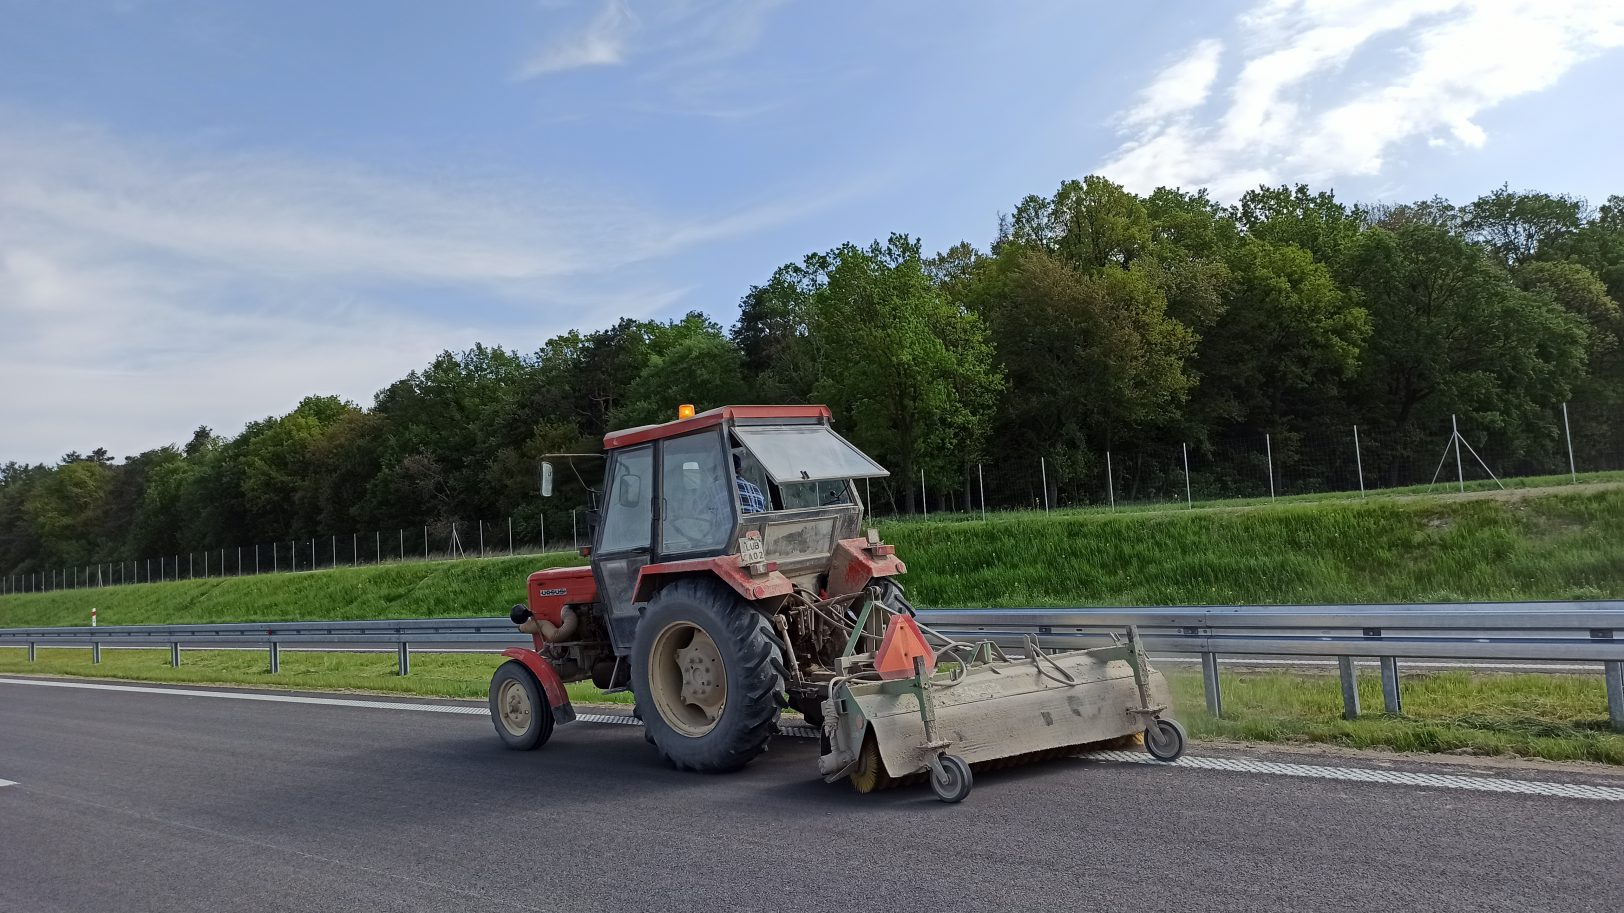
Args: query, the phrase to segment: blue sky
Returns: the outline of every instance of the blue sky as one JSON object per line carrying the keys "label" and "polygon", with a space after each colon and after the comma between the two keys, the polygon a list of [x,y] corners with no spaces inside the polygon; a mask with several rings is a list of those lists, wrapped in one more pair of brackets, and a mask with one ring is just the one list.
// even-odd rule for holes
{"label": "blue sky", "polygon": [[481,341],[530,352],[555,332],[701,309],[728,325],[742,293],[780,264],[837,244],[906,230],[933,248],[990,241],[999,211],[1093,171],[1145,192],[1160,184],[1209,187],[1225,201],[1259,182],[1307,181],[1350,200],[1469,199],[1503,183],[1602,198],[1624,191],[1616,166],[1624,140],[1617,90],[1624,82],[1624,2],[1516,0],[1253,0],[1245,3],[909,2],[855,4],[737,0],[513,0],[480,4],[0,0],[0,459],[43,461],[104,445],[120,456],[185,438],[201,422],[228,434],[311,393],[338,393],[359,402],[439,352]]}

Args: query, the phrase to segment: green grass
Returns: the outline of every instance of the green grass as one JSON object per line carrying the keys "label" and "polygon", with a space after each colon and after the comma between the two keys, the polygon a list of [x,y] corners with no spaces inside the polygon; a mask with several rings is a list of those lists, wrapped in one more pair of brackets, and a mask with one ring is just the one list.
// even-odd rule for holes
{"label": "green grass", "polygon": [[[1602,682],[1598,676],[1473,674],[1453,672],[1404,675],[1405,718],[1387,718],[1376,714],[1354,721],[1342,721],[1339,683],[1333,675],[1284,672],[1229,673],[1223,679],[1226,719],[1214,719],[1204,712],[1200,675],[1176,669],[1167,673],[1175,695],[1176,714],[1195,737],[1271,742],[1322,742],[1360,748],[1437,752],[1468,750],[1475,753],[1624,764],[1624,734],[1609,732]],[[437,697],[483,699],[493,670],[505,659],[497,655],[416,653],[411,676],[397,676],[393,654],[282,653],[280,674],[270,675],[264,652],[186,651],[180,669],[170,669],[166,650],[103,650],[103,663],[91,665],[89,649],[41,649],[37,663],[29,664],[22,648],[0,648],[0,672],[68,675],[145,681],[387,693]],[[603,695],[586,682],[569,685],[573,701],[629,703],[628,694]],[[1380,708],[1379,682],[1372,672],[1361,676],[1362,707]]]}
{"label": "green grass", "polygon": [[922,520],[893,524],[884,531],[910,566],[906,581],[917,602],[933,606],[991,606],[1333,603],[1624,597],[1624,489],[1503,498],[1443,497],[1278,505],[1239,510],[1198,510],[1135,514],[1071,513],[996,515],[985,521]]}
{"label": "green grass", "polygon": [[[1624,598],[1624,487],[1580,492],[1555,489],[1511,497],[1389,497],[1216,510],[1105,513],[1075,512],[996,514],[985,521],[950,518],[885,522],[880,527],[910,567],[905,580],[916,603],[925,606],[1009,606],[1410,602],[1469,600]],[[192,623],[494,615],[523,599],[525,576],[540,567],[581,563],[574,554],[393,564],[349,569],[0,596],[0,627],[85,624],[94,605],[103,624]]]}

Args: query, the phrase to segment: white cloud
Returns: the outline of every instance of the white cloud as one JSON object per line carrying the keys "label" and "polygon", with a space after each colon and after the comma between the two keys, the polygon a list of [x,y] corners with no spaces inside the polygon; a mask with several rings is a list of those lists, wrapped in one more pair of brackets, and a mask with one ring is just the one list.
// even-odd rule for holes
{"label": "white cloud", "polygon": [[583,67],[626,63],[636,56],[656,57],[655,68],[668,77],[671,68],[691,70],[705,67],[750,51],[759,43],[767,15],[784,0],[646,0],[634,11],[631,0],[606,0],[599,12],[578,32],[546,42],[539,51],[522,61],[515,74],[521,81]]}
{"label": "white cloud", "polygon": [[625,59],[629,39],[638,26],[638,20],[622,0],[609,0],[583,31],[550,44],[524,62],[519,69],[517,78],[526,79],[583,67],[621,64]]}
{"label": "white cloud", "polygon": [[1244,62],[1222,94],[1222,111],[1205,112],[1211,81],[1197,64],[1213,47],[1204,41],[1183,62],[1162,72],[1122,119],[1128,138],[1097,170],[1137,191],[1161,185],[1211,188],[1218,196],[1230,196],[1258,184],[1378,174],[1396,147],[1411,140],[1478,148],[1490,139],[1474,118],[1508,99],[1549,88],[1578,63],[1624,44],[1624,6],[1613,0],[1265,0],[1239,19]]}
{"label": "white cloud", "polygon": [[231,154],[130,141],[101,132],[8,118],[0,137],[0,421],[0,459],[39,461],[103,445],[122,455],[185,438],[199,421],[231,433],[245,421],[286,410],[305,394],[335,392],[366,404],[374,391],[440,352],[482,341],[528,347],[561,330],[607,324],[621,316],[654,316],[675,305],[682,289],[640,278],[635,266],[788,220],[826,203],[826,196],[675,220],[623,200],[508,178],[376,173],[346,163]]}
{"label": "white cloud", "polygon": [[1140,124],[1153,122],[1197,108],[1205,102],[1218,73],[1220,56],[1223,49],[1222,41],[1208,39],[1200,42],[1177,61],[1164,69],[1140,95],[1139,104],[1125,115],[1127,124]]}

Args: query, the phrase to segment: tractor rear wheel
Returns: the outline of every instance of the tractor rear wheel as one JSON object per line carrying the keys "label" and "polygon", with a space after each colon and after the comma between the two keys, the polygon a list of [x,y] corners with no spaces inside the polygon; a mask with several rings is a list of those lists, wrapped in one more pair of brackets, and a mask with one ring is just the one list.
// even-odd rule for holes
{"label": "tractor rear wheel", "polygon": [[721,772],[739,769],[765,750],[779,714],[779,696],[784,688],[780,650],[768,619],[718,580],[691,578],[671,583],[653,598],[639,622],[633,652],[632,686],[649,741],[666,761],[678,769],[703,772]]}

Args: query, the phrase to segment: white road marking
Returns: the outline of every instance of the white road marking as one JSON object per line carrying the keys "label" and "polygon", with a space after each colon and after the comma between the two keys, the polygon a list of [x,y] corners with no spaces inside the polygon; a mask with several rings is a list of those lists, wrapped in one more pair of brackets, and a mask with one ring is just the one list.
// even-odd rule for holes
{"label": "white road marking", "polygon": [[[1606,801],[1624,801],[1624,787],[1393,770],[1296,764],[1240,758],[1186,756],[1168,765],[1181,768],[1383,784],[1441,788]],[[312,697],[47,680],[0,678],[0,683],[151,694],[362,708],[488,716],[488,707],[477,705],[448,705],[405,702]],[[1079,754],[1078,758],[1113,763],[1164,765],[1143,753],[1132,751],[1098,751]],[[641,725],[640,721],[629,714],[579,713],[576,720],[582,722],[617,725]],[[779,731],[792,737],[815,738],[820,734],[816,728],[804,725],[784,724]],[[0,779],[0,786],[16,785]]]}
{"label": "white road marking", "polygon": [[0,779],[0,788],[18,785],[17,781],[12,781],[8,780]]}
{"label": "white road marking", "polygon": [[409,710],[457,714],[488,714],[488,708],[481,706],[425,704],[404,702],[312,697],[171,688],[163,688],[49,680],[0,678],[0,684],[14,684],[151,694],[347,707],[374,709]]}

